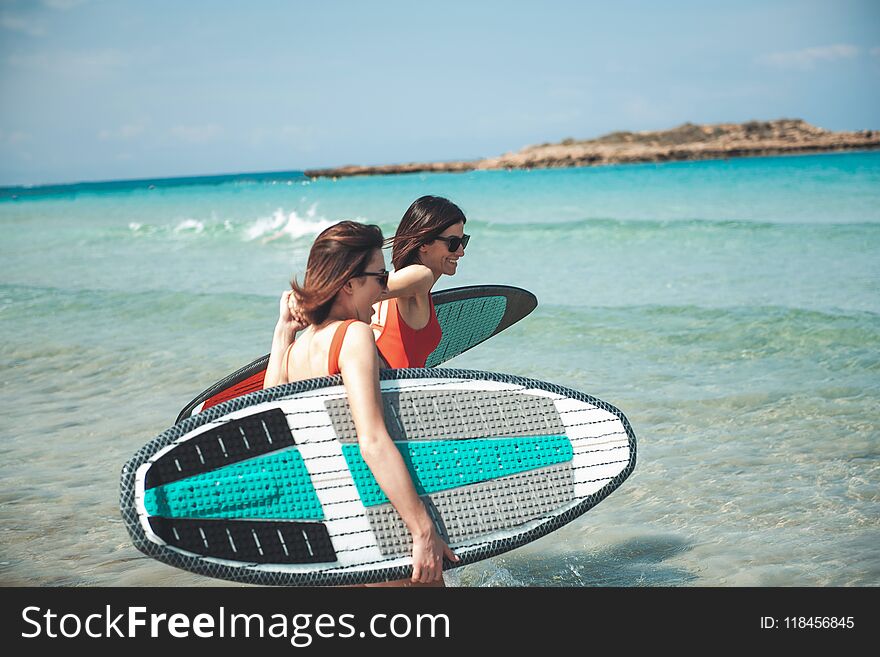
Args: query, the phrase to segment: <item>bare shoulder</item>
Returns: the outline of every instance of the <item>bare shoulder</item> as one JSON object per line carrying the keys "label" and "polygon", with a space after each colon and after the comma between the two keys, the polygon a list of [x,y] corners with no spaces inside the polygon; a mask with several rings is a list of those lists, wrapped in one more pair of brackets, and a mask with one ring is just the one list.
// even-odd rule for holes
{"label": "bare shoulder", "polygon": [[339,369],[347,386],[356,378],[365,377],[371,379],[376,377],[378,370],[378,355],[371,327],[363,322],[357,321],[349,325],[340,349],[338,360]]}
{"label": "bare shoulder", "polygon": [[349,326],[346,332],[340,351],[340,364],[350,360],[364,358],[374,358],[376,350],[374,334],[372,328],[367,324],[361,321],[354,321]]}
{"label": "bare shoulder", "polygon": [[373,333],[370,325],[357,319],[350,324],[347,330],[345,338],[345,344],[350,341],[355,342],[373,341]]}

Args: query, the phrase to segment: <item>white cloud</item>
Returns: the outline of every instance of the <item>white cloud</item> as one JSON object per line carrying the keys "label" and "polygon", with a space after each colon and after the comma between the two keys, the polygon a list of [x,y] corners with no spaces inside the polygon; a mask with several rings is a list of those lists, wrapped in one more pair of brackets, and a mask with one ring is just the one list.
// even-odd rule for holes
{"label": "white cloud", "polygon": [[837,44],[828,46],[806,48],[801,50],[767,54],[759,58],[760,63],[783,69],[811,70],[819,63],[856,58],[859,52],[859,47],[848,44]]}
{"label": "white cloud", "polygon": [[19,16],[4,13],[0,15],[0,28],[14,32],[25,34],[29,36],[38,37],[45,36],[46,32],[43,26],[33,20]]}
{"label": "white cloud", "polygon": [[116,140],[126,140],[134,138],[142,134],[146,130],[146,125],[142,123],[135,123],[131,124],[126,124],[116,129],[103,129],[98,134],[99,139],[107,141]]}
{"label": "white cloud", "polygon": [[171,128],[171,135],[183,141],[194,143],[205,143],[215,140],[222,132],[222,128],[216,124],[204,124],[202,125],[194,125],[188,126],[178,125]]}

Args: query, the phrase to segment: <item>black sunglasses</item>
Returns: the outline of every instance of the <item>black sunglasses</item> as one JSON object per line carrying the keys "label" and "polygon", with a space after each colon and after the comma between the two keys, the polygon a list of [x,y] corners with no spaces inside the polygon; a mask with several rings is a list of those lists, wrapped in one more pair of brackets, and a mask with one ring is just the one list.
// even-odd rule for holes
{"label": "black sunglasses", "polygon": [[446,242],[449,252],[453,253],[457,251],[459,247],[466,248],[470,238],[470,235],[464,234],[460,237],[456,236],[446,237],[439,236],[434,239]]}
{"label": "black sunglasses", "polygon": [[362,272],[354,277],[369,276],[377,277],[381,286],[386,288],[389,276],[389,272],[384,269],[378,272]]}

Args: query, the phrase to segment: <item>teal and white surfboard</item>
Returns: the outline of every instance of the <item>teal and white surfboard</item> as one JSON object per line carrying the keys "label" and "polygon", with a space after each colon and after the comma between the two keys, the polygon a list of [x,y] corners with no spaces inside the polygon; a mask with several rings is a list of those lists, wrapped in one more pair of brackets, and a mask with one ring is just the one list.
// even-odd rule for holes
{"label": "teal and white surfboard", "polygon": [[[340,376],[291,383],[230,400],[173,426],[141,449],[122,469],[121,512],[135,545],[143,552],[165,563],[204,575],[245,582],[293,585],[339,585],[391,580],[411,575],[411,537],[362,459]],[[636,439],[627,419],[618,409],[596,398],[560,386],[508,375],[460,370],[383,370],[381,386],[386,424],[441,535],[466,564],[511,550],[567,524],[606,497],[626,479],[636,464]]]}

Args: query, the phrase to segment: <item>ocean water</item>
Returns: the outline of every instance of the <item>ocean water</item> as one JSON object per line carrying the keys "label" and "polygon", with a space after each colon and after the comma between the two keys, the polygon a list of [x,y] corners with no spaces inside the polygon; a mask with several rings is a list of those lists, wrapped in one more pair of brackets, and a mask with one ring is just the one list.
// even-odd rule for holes
{"label": "ocean water", "polygon": [[378,223],[389,236],[409,202],[426,193],[448,196],[465,210],[472,239],[455,277],[442,279],[438,288],[490,282],[517,285],[535,292],[540,305],[528,319],[455,360],[449,366],[513,373],[566,385],[613,403],[627,414],[639,439],[636,471],[615,493],[574,523],[519,550],[447,573],[448,584],[472,586],[767,586],[880,585],[880,152],[557,170],[504,171],[310,180],[297,173],[0,190],[0,359],[3,422],[0,429],[0,585],[213,585],[221,583],[154,562],[132,547],[118,511],[119,468],[136,449],[169,426],[182,406],[210,383],[268,350],[279,296],[293,273],[302,273],[310,243],[319,230],[343,218]]}

